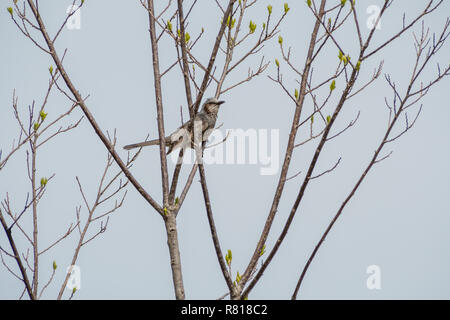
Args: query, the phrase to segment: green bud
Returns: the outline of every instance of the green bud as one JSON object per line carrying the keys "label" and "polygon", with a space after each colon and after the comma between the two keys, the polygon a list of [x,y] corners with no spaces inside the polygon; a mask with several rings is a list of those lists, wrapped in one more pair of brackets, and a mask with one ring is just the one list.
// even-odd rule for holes
{"label": "green bud", "polygon": [[178,205],[179,201],[179,197],[176,197],[175,200],[175,205]]}
{"label": "green bud", "polygon": [[267,7],[269,15],[273,14],[272,13],[272,5],[268,5]]}
{"label": "green bud", "polygon": [[53,68],[52,64],[49,68],[50,75],[51,74],[53,74]]}
{"label": "green bud", "polygon": [[345,63],[343,64],[347,64],[348,62],[348,57],[347,56],[343,56],[341,60],[343,60],[341,61]]}
{"label": "green bud", "polygon": [[327,124],[329,124],[331,120],[331,116],[329,114],[326,118]]}
{"label": "green bud", "polygon": [[278,59],[275,59],[275,63],[278,68],[279,68],[280,65]]}
{"label": "green bud", "polygon": [[330,91],[333,91],[336,87],[336,82],[337,81],[333,80],[330,85]]}
{"label": "green bud", "polygon": [[331,29],[332,19],[330,18],[328,18],[328,29]]}
{"label": "green bud", "polygon": [[230,266],[232,261],[232,252],[229,248],[228,251],[225,257],[227,265]]}
{"label": "green bud", "polygon": [[84,0],[81,0],[81,4],[84,4]]}
{"label": "green bud", "polygon": [[315,123],[314,122],[314,115],[312,115],[310,119],[311,120],[311,124]]}
{"label": "green bud", "polygon": [[239,283],[241,279],[241,274],[240,276],[239,272],[237,272],[236,281],[238,283]]}
{"label": "green bud", "polygon": [[236,21],[236,19],[232,19],[230,24],[230,21],[231,17],[229,16],[228,15],[227,22],[227,26],[231,28],[231,29],[235,27],[234,26]]}
{"label": "green bud", "polygon": [[299,93],[298,89],[295,89],[295,93],[294,94],[296,99],[298,99],[299,95]]}
{"label": "green bud", "polygon": [[281,35],[278,37],[278,43],[281,45],[283,43],[283,39]]}
{"label": "green bud", "polygon": [[35,122],[33,126],[35,132],[36,131],[38,130],[40,126],[39,122]]}
{"label": "green bud", "polygon": [[256,28],[256,24],[251,20],[250,19],[249,26],[249,31],[251,34],[255,32]]}
{"label": "green bud", "polygon": [[338,57],[340,61],[342,61],[344,56],[345,55],[341,52],[343,51],[339,51]]}
{"label": "green bud", "polygon": [[57,266],[56,261],[53,261],[53,270],[56,270],[57,268]]}
{"label": "green bud", "polygon": [[188,32],[186,32],[185,35],[185,43],[188,43],[190,39],[190,36]]}
{"label": "green bud", "polygon": [[347,0],[341,0],[341,7],[344,7],[345,5]]}
{"label": "green bud", "polygon": [[264,244],[260,252],[260,256],[262,256],[265,252],[266,245]]}
{"label": "green bud", "polygon": [[310,6],[311,8],[312,2],[311,0],[307,0],[306,2],[309,8]]}
{"label": "green bud", "polygon": [[265,22],[263,22],[262,27],[263,30],[265,30],[266,26]]}
{"label": "green bud", "polygon": [[284,13],[286,14],[290,9],[288,5],[288,3],[284,3]]}
{"label": "green bud", "polygon": [[171,33],[172,31],[172,24],[170,20],[168,20],[167,23],[167,28]]}
{"label": "green bud", "polygon": [[13,13],[13,8],[12,7],[8,7],[7,10],[10,14],[12,17]]}
{"label": "green bud", "polygon": [[49,113],[45,113],[42,109],[42,111],[40,111],[40,116],[42,121],[44,121],[46,117],[48,114]]}
{"label": "green bud", "polygon": [[77,289],[75,286],[72,291],[72,294],[76,294],[74,293],[78,290]]}
{"label": "green bud", "polygon": [[361,62],[362,61],[358,61],[355,67],[355,68],[358,72],[360,70]]}
{"label": "green bud", "polygon": [[165,216],[169,215],[168,214],[168,211],[166,207],[164,207],[163,211]]}
{"label": "green bud", "polygon": [[42,177],[40,181],[41,187],[45,187],[48,181],[48,179],[44,177]]}

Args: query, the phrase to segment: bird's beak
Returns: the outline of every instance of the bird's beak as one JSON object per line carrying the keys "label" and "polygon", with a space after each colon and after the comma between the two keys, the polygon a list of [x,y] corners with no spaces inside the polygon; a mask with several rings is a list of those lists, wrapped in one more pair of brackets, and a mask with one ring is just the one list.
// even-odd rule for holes
{"label": "bird's beak", "polygon": [[226,102],[224,101],[218,101],[217,104],[220,105]]}

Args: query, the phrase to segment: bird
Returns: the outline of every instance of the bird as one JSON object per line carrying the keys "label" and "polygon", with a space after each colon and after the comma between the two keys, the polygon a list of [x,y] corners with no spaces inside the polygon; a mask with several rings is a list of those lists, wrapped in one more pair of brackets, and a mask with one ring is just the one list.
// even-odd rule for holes
{"label": "bird", "polygon": [[[194,117],[181,126],[171,134],[165,138],[166,147],[168,147],[167,155],[168,154],[179,147],[185,148],[188,147],[194,149],[197,141],[203,142],[207,141],[208,138],[215,126],[220,106],[226,101],[220,100],[214,97],[211,97],[206,100],[203,105],[201,111],[197,113]],[[123,147],[126,150],[143,147],[146,146],[159,145],[160,141],[159,139],[151,140],[127,145]],[[194,135],[202,133],[202,138],[198,137]]]}

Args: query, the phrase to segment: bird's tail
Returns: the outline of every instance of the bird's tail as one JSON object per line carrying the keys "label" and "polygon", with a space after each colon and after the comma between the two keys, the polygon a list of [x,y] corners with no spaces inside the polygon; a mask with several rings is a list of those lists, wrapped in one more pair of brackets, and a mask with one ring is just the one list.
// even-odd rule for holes
{"label": "bird's tail", "polygon": [[[158,139],[153,139],[155,140],[151,140],[138,143],[134,144],[127,145],[123,147],[126,150],[143,147],[145,146],[158,145],[160,140]],[[168,144],[170,143],[170,139],[171,138],[167,137],[165,139],[166,144]]]}

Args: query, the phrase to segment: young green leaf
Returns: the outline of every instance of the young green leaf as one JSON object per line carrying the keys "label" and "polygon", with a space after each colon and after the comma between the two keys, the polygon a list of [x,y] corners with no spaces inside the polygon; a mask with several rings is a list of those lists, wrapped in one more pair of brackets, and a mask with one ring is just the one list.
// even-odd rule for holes
{"label": "young green leaf", "polygon": [[256,24],[251,20],[250,19],[249,26],[249,33],[251,33],[251,34],[255,32],[256,28]]}
{"label": "young green leaf", "polygon": [[284,3],[284,13],[286,14],[290,9],[288,5],[288,3]]}
{"label": "young green leaf", "polygon": [[269,15],[273,14],[272,13],[272,5],[268,5],[267,7]]}
{"label": "young green leaf", "polygon": [[278,43],[281,45],[283,43],[283,39],[281,35],[278,37]]}
{"label": "young green leaf", "polygon": [[228,251],[225,257],[227,265],[230,266],[232,261],[232,252],[229,248]]}
{"label": "young green leaf", "polygon": [[49,113],[45,113],[43,109],[41,112],[40,110],[40,117],[42,121],[44,121],[46,117],[48,114]]}
{"label": "young green leaf", "polygon": [[336,82],[337,81],[333,80],[330,85],[330,91],[333,91],[336,87]]}
{"label": "young green leaf", "polygon": [[42,177],[40,181],[41,187],[45,187],[48,181],[48,179],[44,177]]}
{"label": "young green leaf", "polygon": [[260,256],[262,256],[265,252],[266,245],[264,244],[260,252]]}

